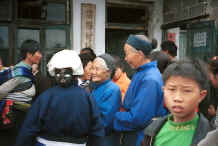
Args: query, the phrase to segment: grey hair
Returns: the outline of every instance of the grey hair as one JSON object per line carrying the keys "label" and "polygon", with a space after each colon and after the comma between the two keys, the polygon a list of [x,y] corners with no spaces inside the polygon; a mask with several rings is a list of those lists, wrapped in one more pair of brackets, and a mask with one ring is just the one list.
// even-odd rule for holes
{"label": "grey hair", "polygon": [[94,60],[99,60],[101,62],[101,66],[107,71],[110,70],[107,65],[103,58],[99,57],[95,57],[97,58]]}

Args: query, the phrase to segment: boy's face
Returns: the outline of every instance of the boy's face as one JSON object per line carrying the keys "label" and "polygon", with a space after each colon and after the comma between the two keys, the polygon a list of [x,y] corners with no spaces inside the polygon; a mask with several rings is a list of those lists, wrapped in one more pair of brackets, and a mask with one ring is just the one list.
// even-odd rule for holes
{"label": "boy's face", "polygon": [[164,87],[163,87],[165,102],[168,108],[172,114],[173,116],[173,121],[178,122],[182,122],[189,121],[194,118],[196,114],[196,110],[198,107],[199,103],[203,100],[207,93],[207,91],[205,90],[201,90],[200,87],[197,82],[191,79],[182,77],[180,76],[171,76],[165,83]]}
{"label": "boy's face", "polygon": [[28,53],[27,54],[27,58],[31,63],[32,64],[39,64],[42,57],[42,55],[40,51],[36,51],[34,54]]}
{"label": "boy's face", "polygon": [[91,61],[85,66],[84,71],[84,79],[86,80],[90,80],[91,79],[91,75],[93,66],[93,63]]}

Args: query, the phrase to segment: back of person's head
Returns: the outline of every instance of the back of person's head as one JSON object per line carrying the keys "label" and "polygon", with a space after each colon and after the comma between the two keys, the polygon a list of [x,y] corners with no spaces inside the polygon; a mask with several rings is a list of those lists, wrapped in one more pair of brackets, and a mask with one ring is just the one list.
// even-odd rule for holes
{"label": "back of person's head", "polygon": [[24,59],[26,58],[26,54],[29,53],[33,55],[34,54],[36,53],[34,52],[40,51],[40,46],[38,42],[34,40],[25,40],[22,44],[20,49],[21,53],[21,58]]}
{"label": "back of person's head", "polygon": [[177,56],[177,47],[175,43],[173,41],[167,40],[168,41],[163,41],[161,44],[161,50],[163,51],[167,51],[168,53],[169,54],[173,57]]}
{"label": "back of person's head", "polygon": [[118,56],[114,55],[112,56],[114,59],[116,69],[117,68],[120,68],[123,72],[125,67],[124,65],[124,61]]}
{"label": "back of person's head", "polygon": [[166,69],[169,64],[171,64],[171,60],[169,56],[161,51],[155,51],[151,53],[150,58],[153,62],[154,61],[156,60],[158,64],[158,69],[159,69],[161,73],[163,73],[165,69]]}
{"label": "back of person's head", "polygon": [[96,55],[94,51],[93,50],[93,49],[86,47],[88,48],[83,48],[80,50],[80,54],[84,54],[89,53],[94,56],[96,57]]}
{"label": "back of person's head", "polygon": [[157,39],[153,38],[151,43],[152,47],[152,49],[156,49],[158,44],[158,43]]}
{"label": "back of person's head", "polygon": [[91,53],[81,53],[83,54],[79,54],[79,56],[82,62],[83,66],[84,69],[90,61],[92,62],[96,57],[96,55],[94,55]]}
{"label": "back of person's head", "polygon": [[73,84],[77,84],[77,76],[80,76],[84,74],[84,71],[82,65],[81,60],[78,54],[74,51],[65,49],[54,54],[50,60],[47,65],[49,74],[52,76],[54,76],[57,83],[59,85],[63,87],[68,87]]}
{"label": "back of person's head", "polygon": [[209,63],[209,71],[215,75],[218,74],[218,56],[214,56],[209,62],[208,65]]}
{"label": "back of person's head", "polygon": [[196,59],[184,59],[186,60],[181,60],[169,65],[165,70],[163,76],[163,80],[165,85],[167,81],[170,77],[177,76],[194,80],[195,81],[196,81],[199,86],[201,90],[208,90],[209,82],[209,78],[205,63],[200,60]]}

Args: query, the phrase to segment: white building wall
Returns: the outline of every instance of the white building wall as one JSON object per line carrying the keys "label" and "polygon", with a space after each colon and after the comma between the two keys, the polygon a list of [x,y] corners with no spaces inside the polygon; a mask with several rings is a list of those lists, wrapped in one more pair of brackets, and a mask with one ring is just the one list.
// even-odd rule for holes
{"label": "white building wall", "polygon": [[163,23],[163,1],[165,0],[156,0],[156,3],[155,1],[153,7],[151,7],[149,11],[150,13],[150,20],[148,30],[149,36],[150,38],[154,38],[157,39],[158,43],[157,50],[160,50],[160,46],[162,39],[162,33],[161,26]]}
{"label": "white building wall", "polygon": [[105,0],[72,0],[72,15],[71,13],[72,19],[71,17],[72,22],[71,37],[72,45],[71,45],[73,50],[75,50],[78,52],[80,51],[81,47],[81,4],[83,3],[87,3],[96,4],[96,23],[95,42],[95,53],[98,55],[105,53],[105,8]]}

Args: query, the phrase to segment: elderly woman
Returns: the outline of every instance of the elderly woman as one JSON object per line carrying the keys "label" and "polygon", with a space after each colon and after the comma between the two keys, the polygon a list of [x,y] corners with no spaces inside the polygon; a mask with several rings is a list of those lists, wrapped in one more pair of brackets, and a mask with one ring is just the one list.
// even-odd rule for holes
{"label": "elderly woman", "polygon": [[54,55],[51,59],[48,64],[48,70],[51,76],[54,76],[58,85],[49,89],[40,95],[36,100],[32,106],[29,112],[18,137],[16,142],[16,146],[85,146],[88,138],[92,139],[92,144],[96,146],[99,138],[104,136],[104,128],[100,118],[100,114],[95,103],[93,99],[87,91],[78,86],[77,80],[77,76],[83,74],[83,70],[80,58],[74,51],[70,50],[62,50]]}
{"label": "elderly woman", "polygon": [[92,81],[94,82],[92,93],[93,96],[96,101],[101,113],[101,116],[103,119],[105,130],[105,132],[106,136],[105,136],[103,141],[102,146],[115,146],[119,145],[120,138],[118,134],[114,132],[113,131],[113,121],[115,113],[120,110],[121,104],[121,93],[120,89],[116,84],[112,82],[111,78],[113,73],[114,73],[115,67],[113,63],[114,62],[114,58],[108,54],[104,54],[96,58],[93,63],[92,77]]}

